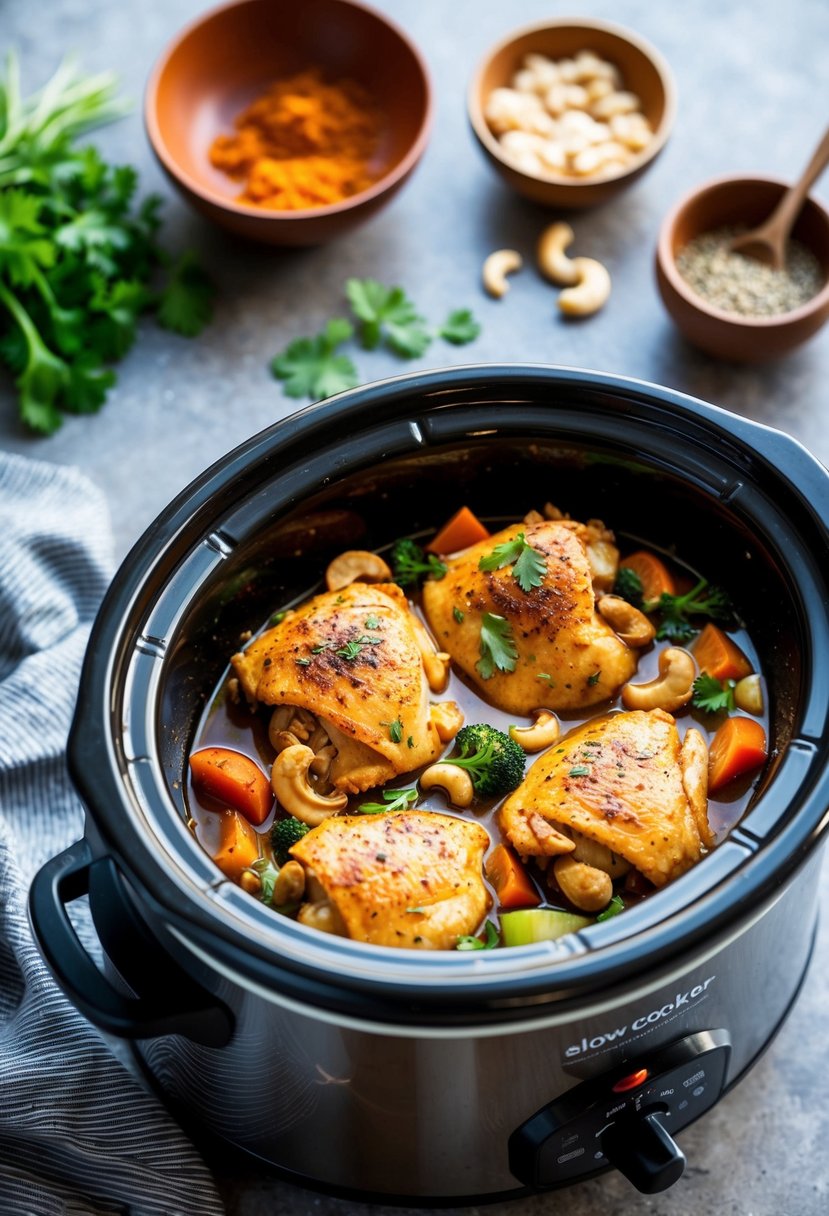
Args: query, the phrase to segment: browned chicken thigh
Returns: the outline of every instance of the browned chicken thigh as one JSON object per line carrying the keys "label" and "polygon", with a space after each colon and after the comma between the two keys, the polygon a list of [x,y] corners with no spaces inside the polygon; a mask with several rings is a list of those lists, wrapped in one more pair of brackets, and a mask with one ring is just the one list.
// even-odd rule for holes
{"label": "browned chicken thigh", "polygon": [[659,888],[689,869],[714,842],[707,818],[707,748],[698,731],[688,730],[681,744],[674,717],[660,710],[615,713],[593,720],[564,737],[534,762],[521,786],[505,801],[498,814],[499,827],[522,856],[554,856],[575,853],[580,836],[634,867]]}
{"label": "browned chicken thigh", "polygon": [[[426,617],[439,644],[492,704],[508,712],[527,714],[542,706],[555,710],[578,709],[612,697],[636,670],[636,655],[596,611],[593,578],[588,552],[588,527],[570,520],[543,520],[534,523],[513,525],[448,560],[446,577],[424,583],[423,600]],[[539,584],[523,591],[513,563],[494,570],[480,570],[479,561],[492,555],[495,547],[516,540],[523,532],[525,542],[534,552]],[[489,614],[506,623],[514,656],[510,670],[490,669],[482,661],[482,632]]]}
{"label": "browned chicken thigh", "polygon": [[430,705],[430,688],[424,671],[422,628],[412,615],[403,592],[395,585],[354,583],[338,591],[320,594],[287,616],[232,659],[233,668],[250,703],[294,707],[315,716],[335,753],[330,766],[330,782],[344,793],[358,793],[433,761],[463,721],[457,712],[452,730],[445,725],[454,716],[440,711],[451,704]]}
{"label": "browned chicken thigh", "polygon": [[443,814],[420,811],[406,811],[380,815],[335,816],[327,819],[293,846],[290,854],[306,867],[308,898],[299,911],[299,922],[366,942],[419,949],[454,949],[458,936],[475,932],[491,902],[482,875],[482,858],[490,837],[481,825]]}

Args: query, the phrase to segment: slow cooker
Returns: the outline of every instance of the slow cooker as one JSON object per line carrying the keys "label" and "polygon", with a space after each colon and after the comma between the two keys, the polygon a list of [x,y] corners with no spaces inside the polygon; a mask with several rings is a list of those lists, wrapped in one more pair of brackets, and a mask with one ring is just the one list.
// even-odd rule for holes
{"label": "slow cooker", "polygon": [[[87,809],[85,837],[43,867],[32,886],[29,912],[39,945],[58,983],[82,1012],[106,1031],[128,1038],[160,1093],[189,1128],[244,1150],[302,1183],[384,1201],[471,1203],[560,1187],[615,1165],[644,1193],[665,1188],[682,1174],[681,1132],[741,1079],[784,1021],[804,976],[814,939],[818,872],[829,819],[829,687],[823,658],[829,651],[829,474],[800,445],[785,435],[666,389],[608,375],[539,366],[472,366],[406,376],[358,389],[290,416],[229,454],[182,493],[135,546],[111,585],[89,643],[69,745],[70,772]],[[603,517],[624,537],[676,552],[730,590],[762,657],[771,700],[770,759],[747,812],[728,839],[686,875],[620,916],[552,942],[483,952],[419,952],[376,947],[322,934],[273,913],[223,877],[186,828],[182,777],[197,724],[243,629],[257,628],[274,609],[313,588],[328,557],[346,547],[376,548],[434,526],[465,502],[490,519],[515,518],[550,498],[577,518]],[[107,965],[99,970],[72,927],[71,904],[86,894]]]}

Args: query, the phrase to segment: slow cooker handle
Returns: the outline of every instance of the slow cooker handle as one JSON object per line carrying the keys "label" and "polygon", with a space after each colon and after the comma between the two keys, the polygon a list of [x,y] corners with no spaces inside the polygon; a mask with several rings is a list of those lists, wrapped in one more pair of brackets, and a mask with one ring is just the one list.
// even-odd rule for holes
{"label": "slow cooker handle", "polygon": [[115,865],[109,857],[95,860],[87,839],[81,839],[45,864],[35,876],[29,894],[29,916],[36,942],[55,980],[79,1011],[104,1031],[126,1039],[146,1039],[178,1033],[202,1044],[219,1048],[229,1041],[233,1027],[232,1015],[225,1006],[183,972],[155,941],[154,945],[153,990],[129,998],[110,984],[82,945],[69,918],[67,905],[88,893],[97,876],[110,886],[116,877],[106,872]]}

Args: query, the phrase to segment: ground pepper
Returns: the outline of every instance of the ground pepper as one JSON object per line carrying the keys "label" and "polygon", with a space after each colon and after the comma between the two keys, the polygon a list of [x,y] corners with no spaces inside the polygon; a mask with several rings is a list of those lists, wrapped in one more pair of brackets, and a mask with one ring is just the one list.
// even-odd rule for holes
{"label": "ground pepper", "polygon": [[814,254],[799,241],[790,238],[786,244],[786,264],[784,269],[776,269],[738,252],[732,252],[729,247],[733,237],[747,230],[743,227],[725,226],[699,235],[688,242],[679,252],[676,262],[679,272],[692,289],[712,304],[728,312],[751,317],[775,316],[792,310],[807,302],[822,288],[823,280],[820,264]]}
{"label": "ground pepper", "polygon": [[210,149],[210,163],[245,184],[238,201],[275,210],[293,210],[320,207],[339,202],[367,188],[379,175],[372,162],[380,140],[380,115],[367,91],[352,80],[326,81],[319,69],[310,69],[275,82],[265,93],[244,110],[235,121],[236,133],[217,137]]}

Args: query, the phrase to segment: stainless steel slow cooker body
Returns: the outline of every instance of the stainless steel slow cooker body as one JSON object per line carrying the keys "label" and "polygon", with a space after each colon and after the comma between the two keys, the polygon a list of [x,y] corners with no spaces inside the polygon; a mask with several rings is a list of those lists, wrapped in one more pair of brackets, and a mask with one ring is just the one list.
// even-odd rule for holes
{"label": "stainless steel slow cooker body", "polygon": [[[670,1135],[706,1111],[750,1066],[785,1017],[804,975],[813,939],[820,851],[826,833],[829,686],[816,656],[827,653],[829,474],[790,438],[667,390],[606,375],[543,367],[486,366],[407,376],[354,391],[290,417],[230,454],[178,497],[131,553],[109,591],[90,642],[70,744],[70,770],[88,809],[86,838],[44,867],[31,889],[30,911],[39,944],[58,981],[92,1021],[132,1039],[151,1077],[184,1121],[313,1184],[377,1197],[461,1201],[560,1186],[616,1163],[645,1191],[666,1186],[681,1173],[681,1155]],[[663,546],[730,588],[760,649],[772,694],[771,760],[751,809],[729,839],[692,872],[624,915],[551,944],[467,955],[390,950],[327,937],[274,915],[221,876],[184,827],[182,778],[197,722],[241,632],[314,584],[327,558],[345,546],[375,547],[436,524],[464,501],[490,519],[514,518],[550,498],[576,517],[602,517],[626,538]],[[85,891],[111,968],[101,976],[72,931],[67,906]]]}

